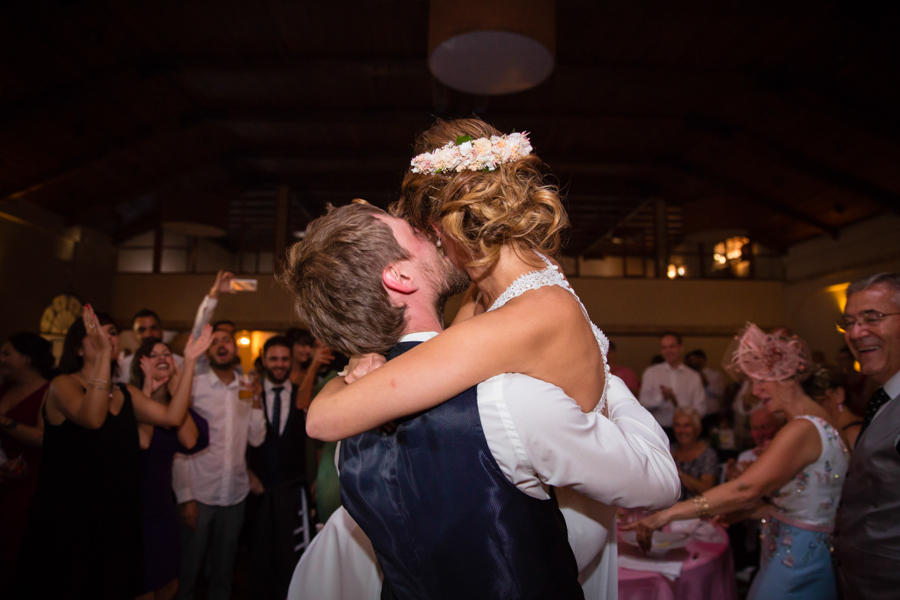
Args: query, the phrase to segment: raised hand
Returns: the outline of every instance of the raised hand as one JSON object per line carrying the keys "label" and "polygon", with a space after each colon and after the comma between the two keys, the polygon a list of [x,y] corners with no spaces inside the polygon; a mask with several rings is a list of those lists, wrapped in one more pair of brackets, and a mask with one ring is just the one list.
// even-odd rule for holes
{"label": "raised hand", "polygon": [[365,375],[379,368],[386,363],[385,357],[379,354],[365,354],[364,356],[351,358],[348,367],[348,373],[345,377],[345,381],[348,385],[361,378]]}
{"label": "raised hand", "polygon": [[331,349],[323,345],[319,345],[314,349],[312,362],[316,365],[319,366],[330,364],[334,359],[334,355]]}
{"label": "raised hand", "polygon": [[82,317],[88,337],[98,351],[111,350],[111,342],[108,335],[104,332],[94,311],[90,304],[86,304],[83,308],[83,313]]}
{"label": "raised hand", "polygon": [[199,337],[195,339],[193,335],[191,335],[185,347],[184,352],[185,359],[195,360],[205,353],[211,343],[212,335],[212,326],[208,324],[203,327]]}
{"label": "raised hand", "polygon": [[220,270],[217,274],[215,282],[210,290],[209,295],[210,298],[218,298],[220,293],[228,293],[233,294],[237,292],[231,289],[231,282],[234,278],[233,274],[229,272]]}
{"label": "raised hand", "polygon": [[150,358],[146,356],[142,356],[140,360],[140,367],[144,374],[144,378],[143,393],[149,397],[157,390],[168,382],[170,378],[170,375],[162,379],[156,379],[153,375],[153,369]]}

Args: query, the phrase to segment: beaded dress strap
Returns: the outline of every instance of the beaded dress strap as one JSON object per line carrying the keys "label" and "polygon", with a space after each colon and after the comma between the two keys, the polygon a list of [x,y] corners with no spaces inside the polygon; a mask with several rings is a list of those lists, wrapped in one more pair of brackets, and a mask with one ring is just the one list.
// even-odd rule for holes
{"label": "beaded dress strap", "polygon": [[607,359],[609,344],[608,337],[591,321],[586,309],[557,266],[551,263],[547,257],[538,254],[546,265],[543,269],[532,271],[524,274],[511,283],[509,287],[501,294],[488,310],[488,312],[500,308],[511,300],[529,291],[552,285],[556,285],[570,292],[579,304],[586,319],[590,325],[601,351],[605,376],[602,396],[592,412],[601,412],[606,405],[606,400],[609,387],[610,370]]}

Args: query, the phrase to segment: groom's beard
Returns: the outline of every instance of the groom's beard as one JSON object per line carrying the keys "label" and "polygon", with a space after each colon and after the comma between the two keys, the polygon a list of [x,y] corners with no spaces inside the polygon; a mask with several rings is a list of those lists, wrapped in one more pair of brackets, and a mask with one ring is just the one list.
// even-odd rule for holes
{"label": "groom's beard", "polygon": [[443,316],[446,303],[448,298],[452,296],[466,291],[470,284],[470,278],[466,272],[458,268],[449,261],[441,259],[438,268],[429,270],[436,293],[434,308],[437,316],[443,325]]}

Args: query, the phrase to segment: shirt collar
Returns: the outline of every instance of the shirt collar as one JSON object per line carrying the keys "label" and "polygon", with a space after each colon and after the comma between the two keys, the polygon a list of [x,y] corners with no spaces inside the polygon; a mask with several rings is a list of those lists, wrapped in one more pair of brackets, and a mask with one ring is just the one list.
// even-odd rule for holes
{"label": "shirt collar", "polygon": [[900,372],[893,375],[883,387],[888,396],[892,399],[900,396]]}
{"label": "shirt collar", "polygon": [[239,385],[239,377],[238,373],[235,373],[235,376],[231,383],[226,386],[219,378],[216,374],[214,369],[210,368],[209,372],[207,374],[211,386],[215,387],[217,386],[231,388]]}
{"label": "shirt collar", "polygon": [[399,341],[399,343],[408,342],[424,342],[429,340],[437,336],[439,334],[437,332],[429,331],[424,331],[422,332],[416,332],[407,334],[402,337]]}
{"label": "shirt collar", "polygon": [[686,366],[683,362],[676,367],[672,367],[668,362],[664,361],[663,363],[666,367],[667,368],[672,371],[676,371],[681,370],[686,367]]}
{"label": "shirt collar", "polygon": [[272,393],[273,388],[277,386],[275,385],[282,387],[289,392],[293,391],[292,390],[292,383],[289,378],[280,384],[276,384],[270,380],[266,377],[263,383],[264,392],[268,394]]}

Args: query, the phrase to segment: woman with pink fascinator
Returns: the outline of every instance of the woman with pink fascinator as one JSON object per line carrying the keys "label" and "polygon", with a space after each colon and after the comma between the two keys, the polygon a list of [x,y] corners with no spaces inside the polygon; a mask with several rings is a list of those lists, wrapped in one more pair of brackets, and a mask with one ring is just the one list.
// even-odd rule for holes
{"label": "woman with pink fascinator", "polygon": [[650,548],[652,532],[674,521],[728,514],[732,521],[752,516],[762,516],[761,568],[753,583],[748,599],[837,599],[837,591],[831,560],[831,541],[837,507],[849,462],[849,453],[828,412],[805,392],[802,384],[813,371],[810,351],[805,342],[796,336],[788,337],[782,332],[768,334],[750,323],[735,340],[726,355],[724,367],[735,377],[751,379],[753,392],[770,412],[783,415],[789,422],[776,435],[765,452],[738,478],[650,516],[626,528],[636,529],[642,546]]}

